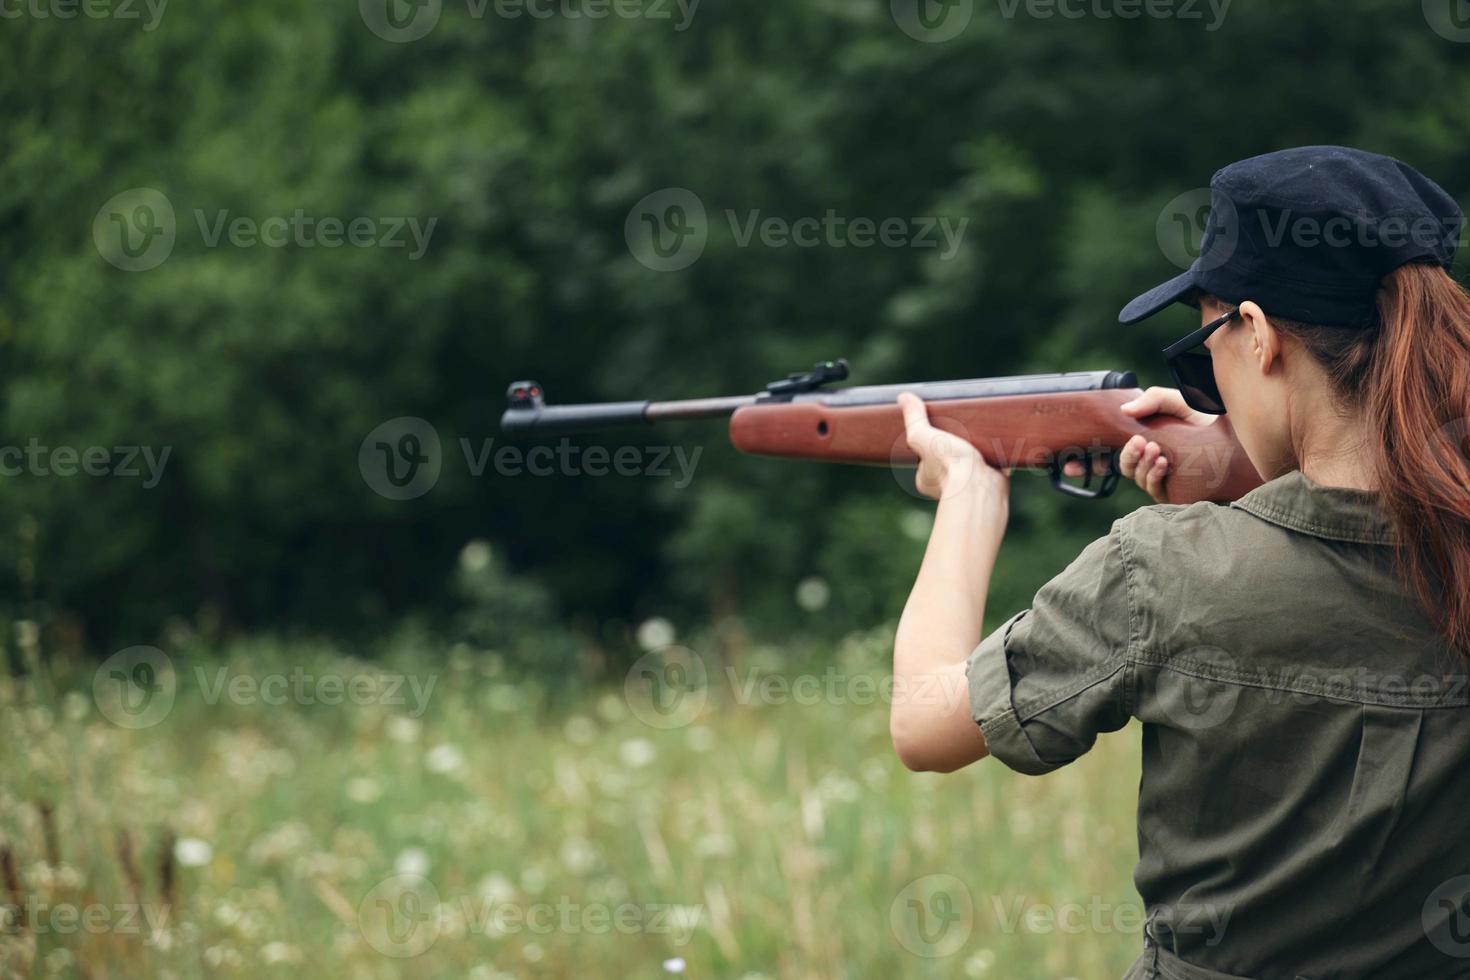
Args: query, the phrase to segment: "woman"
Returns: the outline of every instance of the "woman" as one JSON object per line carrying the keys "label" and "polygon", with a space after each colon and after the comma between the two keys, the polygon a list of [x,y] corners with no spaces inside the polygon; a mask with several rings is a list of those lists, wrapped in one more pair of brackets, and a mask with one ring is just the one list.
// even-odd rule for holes
{"label": "woman", "polygon": [[[1133,717],[1144,723],[1136,883],[1149,914],[1143,953],[1129,977],[1421,978],[1470,976],[1470,702],[1464,682],[1470,638],[1470,298],[1449,276],[1464,217],[1447,193],[1404,163],[1355,150],[1313,146],[1246,160],[1215,175],[1211,218],[1199,258],[1188,272],[1131,302],[1119,319],[1132,324],[1177,301],[1199,307],[1203,328],[1168,351],[1183,392],[1153,388],[1124,409],[1135,417],[1164,412],[1201,424],[1229,424],[1266,484],[1232,505],[1150,506],[1123,519],[1035,597],[1034,606],[980,641],[987,584],[1007,520],[1008,480],[964,441],[932,427],[918,398],[902,397],[921,490],[940,500],[933,535],[895,640],[895,674],[905,691],[936,675],[969,691],[953,711],[895,703],[891,728],[897,752],[911,769],[951,772],[989,755],[1028,775],[1066,765]],[[1140,438],[1119,455],[1122,472],[1162,502],[1170,463]]]}

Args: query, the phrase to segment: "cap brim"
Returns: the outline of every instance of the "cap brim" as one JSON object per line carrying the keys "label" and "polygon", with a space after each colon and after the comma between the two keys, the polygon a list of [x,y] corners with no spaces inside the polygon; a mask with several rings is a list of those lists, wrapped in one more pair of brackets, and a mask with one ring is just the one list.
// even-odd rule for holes
{"label": "cap brim", "polygon": [[1119,315],[1119,321],[1124,324],[1134,324],[1154,315],[1172,304],[1183,300],[1199,287],[1194,268],[1158,286],[1139,296],[1126,305]]}

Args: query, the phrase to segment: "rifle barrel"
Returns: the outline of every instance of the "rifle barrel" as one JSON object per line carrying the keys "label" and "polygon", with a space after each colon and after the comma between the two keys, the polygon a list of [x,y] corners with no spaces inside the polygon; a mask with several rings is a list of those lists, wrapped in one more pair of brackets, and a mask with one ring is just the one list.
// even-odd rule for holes
{"label": "rifle barrel", "polygon": [[928,401],[939,401],[1064,393],[1135,387],[1138,379],[1130,372],[1098,371],[831,389],[818,386],[790,390],[791,380],[773,385],[760,394],[655,402],[639,401],[570,405],[546,405],[542,387],[534,381],[515,382],[509,387],[509,406],[501,420],[502,430],[509,433],[566,433],[665,422],[726,417],[747,406],[818,402],[831,408],[853,408],[893,403],[901,392],[911,391]]}
{"label": "rifle barrel", "polygon": [[705,419],[728,416],[738,409],[757,403],[758,396],[746,395],[648,403],[645,419],[650,422]]}

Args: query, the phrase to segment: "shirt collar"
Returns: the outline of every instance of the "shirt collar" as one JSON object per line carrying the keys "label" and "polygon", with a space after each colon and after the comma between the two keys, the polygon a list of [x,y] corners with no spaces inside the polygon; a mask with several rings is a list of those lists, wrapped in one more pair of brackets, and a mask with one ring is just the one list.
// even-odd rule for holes
{"label": "shirt collar", "polygon": [[1380,507],[1378,494],[1366,491],[1320,486],[1307,479],[1300,471],[1294,471],[1269,482],[1249,493],[1231,505],[1266,521],[1299,532],[1330,540],[1363,544],[1394,545],[1397,538],[1391,523]]}

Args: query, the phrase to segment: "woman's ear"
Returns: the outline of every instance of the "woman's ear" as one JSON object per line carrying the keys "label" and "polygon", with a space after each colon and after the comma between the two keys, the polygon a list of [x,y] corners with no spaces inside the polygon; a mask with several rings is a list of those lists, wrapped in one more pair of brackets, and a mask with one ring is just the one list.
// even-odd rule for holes
{"label": "woman's ear", "polygon": [[1252,301],[1245,301],[1239,308],[1242,321],[1248,334],[1249,352],[1252,360],[1256,362],[1262,375],[1268,375],[1280,357],[1281,351],[1281,336],[1259,305]]}

